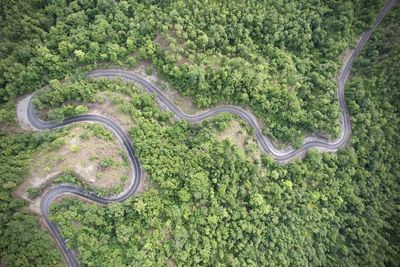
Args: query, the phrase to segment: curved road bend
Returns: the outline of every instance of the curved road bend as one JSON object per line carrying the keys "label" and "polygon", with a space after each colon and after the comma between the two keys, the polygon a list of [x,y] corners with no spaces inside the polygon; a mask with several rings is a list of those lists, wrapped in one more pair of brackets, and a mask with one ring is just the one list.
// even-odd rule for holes
{"label": "curved road bend", "polygon": [[197,115],[186,114],[181,110],[165,96],[161,90],[138,75],[131,72],[117,69],[112,69],[98,70],[88,73],[87,77],[96,78],[111,78],[118,77],[142,85],[147,91],[156,95],[157,99],[179,118],[191,122],[200,122],[206,119],[217,115],[224,112],[232,113],[240,117],[250,125],[254,130],[258,141],[264,153],[271,153],[276,161],[281,162],[286,162],[297,156],[302,154],[311,148],[323,149],[326,151],[334,151],[345,146],[349,140],[351,132],[351,124],[344,93],[345,86],[349,73],[356,58],[372,34],[372,33],[382,20],[385,15],[393,8],[398,0],[388,0],[385,4],[376,19],[371,30],[363,33],[360,39],[347,62],[343,66],[338,79],[338,87],[337,92],[338,100],[341,111],[342,122],[341,125],[341,135],[337,140],[331,141],[326,139],[309,136],[310,141],[303,143],[302,147],[296,150],[293,149],[281,150],[274,144],[270,138],[264,136],[261,129],[254,116],[250,113],[239,107],[231,105],[225,105],[214,108]]}
{"label": "curved road bend", "polygon": [[117,123],[110,119],[102,116],[89,114],[81,115],[67,118],[60,124],[39,119],[35,111],[31,95],[27,109],[28,121],[32,127],[38,130],[42,130],[59,128],[75,122],[85,122],[90,121],[100,123],[111,131],[126,151],[129,159],[132,176],[129,186],[123,192],[116,196],[110,197],[100,197],[84,189],[73,185],[63,184],[52,187],[43,197],[40,204],[41,213],[45,220],[51,233],[63,255],[68,266],[80,266],[73,252],[66,247],[66,240],[63,238],[56,225],[49,220],[49,214],[50,206],[55,199],[62,195],[75,195],[87,200],[104,205],[114,202],[121,202],[136,192],[141,180],[141,175],[142,175],[139,161],[135,154],[133,146],[127,134],[119,127]]}
{"label": "curved road bend", "polygon": [[[197,115],[190,115],[183,112],[177,107],[157,88],[139,76],[130,72],[122,70],[99,70],[91,72],[86,76],[94,78],[103,77],[107,78],[120,77],[126,80],[138,83],[145,87],[150,93],[155,93],[158,100],[167,106],[170,111],[180,118],[192,122],[199,122],[223,112],[228,112],[239,116],[253,127],[255,131],[257,139],[262,148],[263,152],[272,154],[278,162],[286,162],[309,149],[310,148],[322,148],[330,151],[334,151],[346,145],[349,139],[351,131],[351,127],[349,115],[345,100],[344,91],[345,84],[354,61],[363,47],[383,18],[395,5],[398,0],[388,0],[379,13],[371,30],[363,33],[349,60],[345,64],[339,76],[337,93],[340,107],[342,112],[342,134],[337,140],[332,142],[319,138],[315,138],[311,141],[305,142],[301,148],[297,150],[279,150],[268,137],[264,137],[260,128],[254,116],[241,108],[233,105],[227,105],[214,108]],[[109,129],[116,137],[120,143],[128,153],[132,174],[132,178],[130,183],[126,190],[114,197],[100,197],[77,186],[64,184],[52,187],[43,197],[40,207],[42,215],[46,222],[51,233],[69,266],[80,266],[74,253],[66,247],[66,241],[62,236],[57,226],[49,220],[49,211],[51,203],[59,196],[68,194],[75,195],[87,200],[104,205],[114,202],[120,202],[124,200],[135,193],[141,181],[141,176],[140,163],[135,155],[133,146],[127,134],[112,120],[102,116],[90,114],[81,115],[67,118],[60,124],[52,122],[40,120],[37,116],[33,104],[30,97],[27,109],[28,120],[32,127],[38,130],[42,130],[59,128],[72,123],[78,122],[91,121],[99,123]]]}

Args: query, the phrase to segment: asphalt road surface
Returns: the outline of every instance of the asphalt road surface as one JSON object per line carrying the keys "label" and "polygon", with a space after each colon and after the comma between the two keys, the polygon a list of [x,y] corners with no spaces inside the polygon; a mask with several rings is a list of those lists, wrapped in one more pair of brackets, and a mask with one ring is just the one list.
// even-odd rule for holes
{"label": "asphalt road surface", "polygon": [[[194,123],[200,122],[223,112],[227,112],[237,115],[247,122],[254,130],[258,141],[264,153],[271,153],[275,159],[280,162],[286,162],[295,157],[304,154],[309,148],[315,148],[327,151],[335,151],[345,146],[348,142],[351,132],[351,127],[349,115],[344,94],[344,90],[346,81],[355,59],[361,50],[383,18],[396,4],[397,0],[388,0],[378,15],[371,30],[363,33],[349,60],[345,63],[339,76],[337,94],[342,116],[342,128],[341,135],[336,141],[329,141],[321,138],[313,137],[305,138],[311,141],[306,141],[300,149],[279,150],[268,137],[263,136],[262,132],[254,116],[250,113],[239,107],[231,105],[220,106],[209,110],[197,115],[190,115],[183,112],[168,99],[159,89],[142,78],[138,75],[128,71],[111,69],[105,70],[97,70],[86,75],[90,78],[114,78],[119,77],[140,84],[148,91],[155,94],[158,101],[165,105],[171,112],[181,119]],[[128,155],[132,172],[132,178],[130,183],[126,190],[114,197],[99,197],[94,193],[73,185],[62,184],[52,187],[43,197],[40,207],[42,215],[46,222],[51,233],[63,255],[68,266],[80,266],[73,251],[67,248],[66,244],[67,242],[62,236],[57,226],[49,220],[49,209],[52,202],[58,197],[62,195],[75,195],[92,202],[105,205],[114,202],[121,202],[135,193],[141,181],[142,175],[139,162],[135,154],[134,148],[127,134],[120,128],[116,122],[106,117],[90,114],[82,115],[66,118],[63,122],[59,124],[52,122],[40,120],[36,114],[34,106],[31,101],[31,96],[27,109],[27,117],[29,122],[32,127],[38,130],[45,130],[59,128],[72,123],[79,122],[96,122],[102,124],[112,132],[126,151]]]}

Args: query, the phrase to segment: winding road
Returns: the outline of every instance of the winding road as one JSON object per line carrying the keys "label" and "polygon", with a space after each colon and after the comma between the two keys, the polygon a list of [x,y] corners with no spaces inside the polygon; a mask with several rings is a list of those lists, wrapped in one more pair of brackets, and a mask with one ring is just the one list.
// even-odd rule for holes
{"label": "winding road", "polygon": [[[297,156],[304,154],[308,149],[313,148],[319,149],[325,151],[335,151],[343,147],[348,143],[351,132],[351,128],[350,119],[345,99],[344,92],[345,84],[355,59],[361,50],[383,18],[395,5],[398,0],[388,0],[379,13],[371,30],[364,32],[348,60],[344,65],[339,76],[337,93],[342,115],[342,128],[341,135],[337,140],[333,141],[310,136],[306,140],[302,147],[296,150],[291,149],[285,150],[279,150],[268,137],[263,136],[262,131],[254,116],[250,113],[239,107],[231,105],[226,105],[217,107],[196,115],[190,115],[183,112],[164,95],[162,91],[138,75],[128,71],[112,69],[104,70],[98,70],[88,73],[87,77],[92,78],[112,78],[119,77],[126,80],[140,84],[148,91],[155,94],[158,100],[163,104],[174,114],[178,117],[193,123],[202,121],[223,112],[231,113],[240,117],[248,123],[255,131],[256,137],[264,153],[271,153],[277,162],[286,162]],[[138,187],[141,183],[142,175],[139,161],[135,154],[134,148],[130,139],[117,123],[111,119],[103,116],[91,114],[80,115],[67,118],[60,124],[39,119],[36,114],[31,95],[26,106],[27,119],[32,128],[39,130],[43,130],[59,128],[72,123],[92,121],[102,124],[112,132],[126,151],[129,158],[132,177],[130,184],[125,190],[117,196],[111,197],[100,197],[91,192],[79,187],[73,185],[63,184],[52,187],[43,197],[40,205],[41,213],[51,233],[63,255],[68,266],[80,266],[73,251],[66,247],[66,241],[62,236],[57,226],[49,220],[49,212],[51,203],[58,197],[62,195],[76,195],[86,200],[105,205],[114,202],[121,202],[136,192]]]}

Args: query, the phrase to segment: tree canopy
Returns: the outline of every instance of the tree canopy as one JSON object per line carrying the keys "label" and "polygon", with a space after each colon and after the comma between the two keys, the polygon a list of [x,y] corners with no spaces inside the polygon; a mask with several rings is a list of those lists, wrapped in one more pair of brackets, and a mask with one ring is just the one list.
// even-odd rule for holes
{"label": "tree canopy", "polygon": [[[231,140],[218,141],[214,132],[228,127],[232,117],[226,116],[197,125],[173,120],[172,115],[159,109],[154,97],[125,82],[117,80],[89,80],[83,77],[87,71],[104,66],[135,67],[140,60],[150,61],[159,74],[183,95],[192,97],[198,106],[207,107],[224,102],[250,107],[266,125],[265,133],[283,142],[298,142],[308,132],[321,131],[331,136],[338,135],[339,116],[334,78],[341,66],[339,57],[371,23],[383,1],[223,1],[93,1],[79,0],[71,1],[18,0],[0,2],[0,122],[13,123],[16,97],[48,85],[37,97],[35,104],[47,119],[61,121],[64,117],[87,112],[87,102],[96,102],[98,93],[104,91],[117,92],[125,96],[110,102],[134,121],[128,132],[147,177],[150,188],[124,202],[101,207],[71,197],[52,206],[50,219],[56,223],[83,266],[189,266],[196,265],[219,266],[396,266],[400,265],[399,200],[400,153],[399,148],[400,47],[399,43],[400,7],[396,6],[374,33],[356,62],[346,86],[346,96],[352,124],[352,137],[349,145],[336,153],[322,153],[312,150],[302,159],[297,159],[285,165],[276,163],[266,154],[259,160],[252,160]],[[61,258],[50,237],[40,226],[37,218],[24,210],[25,202],[13,197],[12,193],[26,176],[28,159],[39,147],[53,144],[55,133],[6,133],[0,132],[0,224],[0,247],[1,263],[7,266],[61,266]],[[108,139],[111,135],[94,128],[96,133]],[[105,168],[113,163],[111,158],[102,163]],[[68,182],[78,182],[73,177],[67,176]]]}

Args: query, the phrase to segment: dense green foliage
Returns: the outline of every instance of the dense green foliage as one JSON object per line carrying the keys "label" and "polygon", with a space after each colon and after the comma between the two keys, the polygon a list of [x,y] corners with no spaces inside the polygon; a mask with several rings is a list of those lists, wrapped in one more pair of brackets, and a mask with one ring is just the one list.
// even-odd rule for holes
{"label": "dense green foliage", "polygon": [[56,266],[60,265],[60,255],[56,250],[52,241],[48,235],[44,231],[40,229],[36,217],[26,213],[21,209],[25,205],[24,201],[13,198],[11,194],[22,181],[26,175],[26,166],[29,159],[32,154],[38,147],[44,143],[51,142],[54,138],[52,134],[43,134],[37,135],[25,134],[12,137],[0,136],[0,196],[1,200],[0,211],[0,223],[1,227],[0,236],[0,250],[1,262],[7,266]]}
{"label": "dense green foliage", "polygon": [[79,251],[83,265],[104,265],[124,266],[128,264],[147,266],[175,264],[179,266],[206,265],[338,266],[396,266],[400,264],[399,197],[400,154],[398,150],[400,139],[397,130],[400,126],[398,97],[400,86],[399,65],[400,61],[398,7],[385,21],[384,27],[375,34],[357,63],[354,76],[347,86],[347,96],[353,124],[351,146],[337,153],[323,154],[311,151],[305,159],[295,161],[287,165],[276,164],[266,155],[260,164],[249,162],[229,141],[217,142],[207,127],[189,125],[182,121],[168,126],[151,117],[144,117],[135,111],[138,125],[129,131],[144,168],[151,177],[152,189],[122,204],[114,204],[108,207],[85,204],[75,199],[71,199],[54,207],[52,219],[60,225],[65,236],[70,239],[70,244]]}
{"label": "dense green foliage", "polygon": [[[89,1],[83,0],[67,1],[19,0],[0,4],[0,35],[4,37],[0,44],[0,101],[6,101],[14,96],[37,89],[54,79],[62,79],[67,75],[95,68],[98,63],[107,62],[112,64],[134,66],[139,59],[148,59],[171,84],[183,94],[193,96],[198,106],[210,106],[225,101],[249,106],[255,111],[256,115],[267,123],[266,133],[280,140],[298,142],[306,132],[320,130],[334,136],[338,133],[338,112],[333,78],[338,70],[338,57],[362,30],[367,29],[383,0],[363,1],[359,0],[333,1],[269,1],[224,2],[212,1],[205,4],[201,1]],[[59,112],[55,118],[61,119]]]}
{"label": "dense green foliage", "polygon": [[[352,122],[351,146],[336,153],[323,154],[312,151],[303,159],[284,165],[277,164],[266,154],[261,161],[251,161],[230,141],[217,142],[212,128],[226,129],[232,117],[226,116],[198,125],[172,121],[171,114],[158,110],[154,97],[120,81],[88,81],[82,78],[85,71],[107,64],[133,67],[141,59],[150,60],[160,74],[182,93],[191,96],[200,107],[229,102],[251,107],[257,116],[266,122],[266,133],[280,140],[298,142],[306,132],[320,130],[332,135],[337,134],[338,114],[334,77],[340,65],[338,57],[370,23],[382,1],[247,1],[205,2],[197,1],[91,1],[81,0],[73,1],[18,0],[0,2],[0,122],[13,122],[15,96],[33,91],[48,83],[50,90],[42,91],[34,103],[52,119],[61,120],[66,116],[83,113],[87,110],[83,103],[99,101],[95,96],[102,91],[120,92],[128,96],[130,101],[111,94],[111,102],[133,119],[135,125],[129,132],[143,167],[149,176],[150,189],[123,203],[104,207],[70,199],[52,206],[52,220],[58,224],[69,245],[77,250],[80,263],[86,266],[224,265],[229,266],[255,265],[288,266],[400,266],[399,199],[400,155],[399,151],[400,43],[400,7],[393,10],[369,42],[357,62],[346,91]],[[27,159],[39,146],[58,146],[52,133],[0,136],[1,227],[0,236],[1,263],[10,266],[53,266],[61,263],[49,237],[39,227],[35,217],[22,211],[25,202],[12,198],[12,193],[25,176]],[[68,173],[58,179],[62,182],[81,183]],[[91,126],[94,135],[109,138],[101,129]],[[111,167],[113,159],[104,159],[103,168]],[[39,193],[31,190],[32,198]]]}

